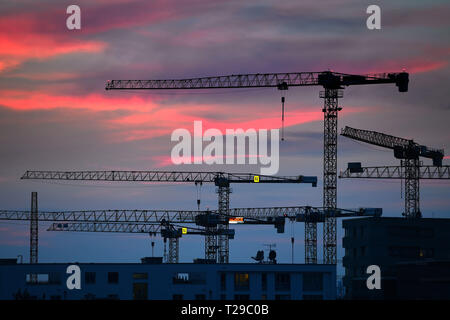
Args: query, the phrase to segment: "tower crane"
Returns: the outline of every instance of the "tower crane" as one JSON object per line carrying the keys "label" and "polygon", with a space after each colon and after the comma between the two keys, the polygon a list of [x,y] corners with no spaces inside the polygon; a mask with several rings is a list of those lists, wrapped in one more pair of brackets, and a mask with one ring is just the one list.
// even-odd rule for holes
{"label": "tower crane", "polygon": [[[204,172],[164,171],[26,171],[20,179],[62,180],[95,181],[136,182],[176,182],[207,183],[214,183],[217,188],[218,198],[218,210],[222,217],[228,214],[231,189],[230,183],[307,183],[315,187],[317,186],[317,177],[313,176],[273,176],[244,173]],[[229,259],[229,238],[222,233],[217,235],[213,232],[209,232],[205,237],[205,245],[206,259],[216,260],[221,263],[228,263]],[[219,224],[214,223],[204,226],[211,231],[215,228],[228,229],[228,223],[223,223]]]}
{"label": "tower crane", "polygon": [[[179,240],[183,234],[192,235],[196,234],[201,235],[207,235],[209,231],[205,228],[202,229],[182,226],[164,221],[163,223],[143,222],[134,222],[128,218],[128,222],[75,222],[53,223],[46,231],[87,232],[133,233],[145,233],[153,235],[159,232],[164,240],[169,239],[169,253],[166,262],[173,263],[179,263]],[[245,208],[229,209],[233,212],[230,217],[239,214],[242,219],[242,224],[274,224],[278,233],[283,233],[285,219],[289,219],[293,222],[302,222],[313,221],[317,223],[323,223],[328,215],[326,209],[306,206],[304,207],[284,207],[262,208]],[[382,208],[361,208],[356,210],[337,209],[334,216],[344,218],[361,216],[368,217],[378,217],[382,215]],[[233,229],[216,229],[213,233],[224,235],[233,240],[235,233]],[[204,216],[200,213],[198,217]],[[188,220],[184,222],[192,222]],[[198,219],[196,221],[198,225]]]}
{"label": "tower crane", "polygon": [[[160,223],[128,223],[122,222],[118,223],[102,222],[67,222],[65,223],[52,223],[47,231],[87,232],[116,233],[143,233],[151,235],[160,234],[164,241],[164,256],[166,257],[165,261],[168,263],[179,263],[179,240],[183,235],[200,235],[207,236],[209,231],[204,228],[196,228],[188,226],[175,225],[166,222]],[[222,234],[226,231],[228,232],[224,235],[232,239],[234,238],[234,229],[229,229],[227,230],[224,229],[212,231],[215,235]],[[165,244],[168,238],[169,244],[168,254],[166,254],[166,249]]]}
{"label": "tower crane", "polygon": [[[444,150],[431,148],[417,143],[413,140],[401,138],[379,132],[352,128],[347,126],[342,131],[341,135],[355,140],[382,147],[392,149],[394,153],[394,157],[401,160],[401,167],[382,167],[362,168],[360,163],[349,163],[349,168],[344,172],[340,172],[340,178],[373,178],[404,179],[405,183],[405,207],[404,216],[408,218],[417,218],[421,217],[420,206],[420,179],[449,179],[448,172],[448,167],[443,167],[442,162],[444,155]],[[422,166],[419,157],[432,159],[433,166]],[[447,176],[444,175],[447,171]]]}
{"label": "tower crane", "polygon": [[[324,106],[322,110],[324,114],[323,192],[323,206],[334,210],[337,206],[337,133],[338,113],[342,108],[338,106],[338,99],[343,97],[343,88],[348,86],[355,85],[382,84],[395,84],[400,92],[408,92],[409,74],[405,72],[395,73],[385,73],[362,75],[347,74],[329,71],[321,72],[299,72],[287,73],[243,74],[195,78],[159,80],[111,80],[106,83],[105,90],[162,90],[185,89],[212,89],[235,88],[252,88],[271,87],[280,90],[286,90],[290,87],[307,86],[321,86],[325,90],[320,92],[319,97],[324,99]],[[331,216],[326,219],[324,226],[323,238],[324,260],[326,264],[336,264],[336,252],[337,246],[336,221],[335,217]],[[306,223],[307,235],[305,240],[306,250],[306,263],[317,263],[317,227],[315,223]],[[282,100],[283,116],[284,121],[284,95]],[[330,213],[335,212],[331,209]]]}
{"label": "tower crane", "polygon": [[[214,220],[217,224],[224,223],[224,219],[219,219],[218,211],[160,210],[93,210],[71,211],[33,211],[5,210],[0,210],[0,221],[5,220],[30,221],[34,218],[36,222],[41,221],[58,222],[50,228],[63,231],[118,232],[127,231],[151,233],[160,230],[163,225],[195,224],[204,228],[205,235],[211,232],[233,238],[235,230],[225,229],[206,230],[206,226]],[[288,207],[248,208],[238,208],[230,209],[228,219],[238,219],[244,224],[273,224],[279,234],[284,232],[285,218],[297,222],[311,222],[320,223],[325,221],[326,217],[330,215],[328,208],[304,206]],[[379,216],[383,213],[381,208],[361,208],[356,210],[342,209],[335,209],[334,216],[339,217],[372,216]],[[172,239],[178,237],[179,231],[165,234],[169,241],[169,261],[177,261],[178,241]],[[70,223],[78,223],[73,225]]]}

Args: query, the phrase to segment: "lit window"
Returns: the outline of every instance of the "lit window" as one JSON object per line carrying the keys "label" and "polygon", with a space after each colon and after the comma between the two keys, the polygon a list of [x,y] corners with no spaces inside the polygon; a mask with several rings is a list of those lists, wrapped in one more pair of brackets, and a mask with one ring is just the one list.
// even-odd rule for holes
{"label": "lit window", "polygon": [[235,273],[235,290],[248,290],[249,288],[249,274],[247,273]]}

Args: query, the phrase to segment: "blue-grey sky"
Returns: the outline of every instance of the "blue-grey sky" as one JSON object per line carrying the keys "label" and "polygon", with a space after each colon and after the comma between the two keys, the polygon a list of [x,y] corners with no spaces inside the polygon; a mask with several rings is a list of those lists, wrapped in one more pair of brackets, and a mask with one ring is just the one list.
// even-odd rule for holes
{"label": "blue-grey sky", "polygon": [[[31,191],[39,192],[39,207],[43,210],[110,209],[196,209],[196,188],[191,185],[165,185],[62,183],[48,183],[18,180],[24,170],[89,170],[112,169],[209,170],[259,172],[259,166],[170,166],[168,161],[173,144],[170,140],[171,131],[178,128],[192,129],[194,120],[202,120],[205,128],[280,128],[280,93],[273,89],[159,93],[104,91],[107,79],[156,79],[248,73],[314,71],[332,70],[347,73],[396,72],[404,69],[410,73],[410,89],[408,93],[399,93],[394,85],[358,86],[345,89],[339,124],[379,131],[415,140],[426,145],[450,149],[449,102],[450,6],[447,1],[295,1],[150,1],[126,0],[76,1],[81,9],[81,30],[69,31],[66,27],[66,7],[73,2],[51,0],[39,1],[7,1],[0,3],[0,208],[5,209],[29,209]],[[280,175],[318,175],[320,184],[316,189],[306,185],[234,185],[231,207],[313,205],[320,206],[322,202],[322,170],[323,122],[318,87],[288,89],[286,100],[286,141],[280,145]],[[136,261],[142,256],[150,255],[150,242],[146,235],[48,233],[43,222],[40,234],[40,261]],[[338,206],[344,208],[383,207],[385,215],[400,216],[403,206],[399,181],[342,180],[338,186]],[[280,262],[290,262],[291,227],[287,225],[285,234],[277,234],[272,227],[237,226],[236,239],[231,242],[231,261],[246,262],[266,243],[276,243]],[[398,165],[391,151],[362,144],[339,137],[339,169],[344,169],[348,161],[362,161],[364,165]],[[449,183],[444,181],[422,181],[421,205],[424,216],[447,217],[450,204]],[[14,257],[21,254],[28,260],[28,224],[13,222],[0,224],[0,257]],[[192,236],[181,240],[181,261],[188,261],[203,255],[203,238]],[[381,30],[367,30],[365,9],[372,3],[381,6]],[[218,205],[214,186],[203,186],[202,207],[214,208]],[[294,226],[296,241],[295,262],[303,262],[303,225]],[[156,254],[161,255],[162,243],[157,239]]]}

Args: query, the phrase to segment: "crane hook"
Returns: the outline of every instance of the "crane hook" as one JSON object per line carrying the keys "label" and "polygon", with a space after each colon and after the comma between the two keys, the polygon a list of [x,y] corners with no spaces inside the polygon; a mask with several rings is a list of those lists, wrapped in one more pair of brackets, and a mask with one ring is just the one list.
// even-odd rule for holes
{"label": "crane hook", "polygon": [[201,199],[201,195],[202,181],[195,181],[195,185],[197,189],[197,205],[199,211],[200,209]]}
{"label": "crane hook", "polygon": [[284,105],[285,101],[285,93],[287,89],[288,91],[288,85],[286,82],[282,82],[277,85],[277,89],[281,91],[282,91],[281,104],[282,102],[282,128],[281,137],[281,141],[284,141],[284,125],[285,109]]}

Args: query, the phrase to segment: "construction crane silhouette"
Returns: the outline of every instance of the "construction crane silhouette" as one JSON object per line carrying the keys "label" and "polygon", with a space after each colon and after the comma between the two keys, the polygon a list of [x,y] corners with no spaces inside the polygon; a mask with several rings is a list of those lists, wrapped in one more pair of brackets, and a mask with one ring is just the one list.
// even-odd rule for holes
{"label": "construction crane silhouette", "polygon": [[[31,201],[30,224],[30,264],[38,264],[38,203],[37,192],[32,192],[31,197]],[[37,274],[30,274],[30,282],[36,284],[37,284],[38,280]]]}
{"label": "construction crane silhouette", "polygon": [[[89,213],[86,211],[82,215],[72,212],[61,212],[56,215],[61,219],[65,219],[64,216],[72,218],[78,217],[78,222],[53,223],[46,231],[89,232],[139,233],[147,233],[151,235],[158,233],[164,238],[164,244],[169,238],[169,253],[166,261],[170,263],[179,263],[179,240],[183,234],[188,235],[207,235],[210,233],[227,236],[229,239],[233,239],[236,231],[232,229],[218,229],[211,231],[205,228],[202,229],[182,226],[167,221],[163,218],[158,220],[162,222],[154,222],[150,219],[144,219],[148,222],[134,222],[128,213],[127,222],[104,222],[107,221],[123,221],[116,215],[110,214],[94,212]],[[295,222],[315,221],[317,223],[324,222],[328,214],[324,208],[319,208],[306,206],[304,207],[243,208],[230,209],[231,213],[230,217],[235,217],[238,213],[242,219],[242,224],[273,224],[279,233],[284,233],[285,218]],[[369,217],[380,217],[382,213],[382,208],[361,208],[357,210],[337,209],[335,217],[356,217],[360,216]],[[202,225],[200,217],[205,217],[205,212],[198,212],[195,217],[195,224]],[[93,216],[100,217],[99,222],[91,222],[82,221],[87,215],[91,221]],[[134,210],[133,217],[143,217],[139,214],[139,210]],[[194,222],[186,218],[183,223],[190,223]],[[126,210],[115,210],[127,215]],[[2,213],[0,210],[0,221],[2,218]],[[145,215],[147,211],[141,212]]]}
{"label": "construction crane silhouette", "polygon": [[[231,189],[229,184],[242,183],[307,183],[315,187],[317,186],[317,177],[313,176],[273,176],[244,173],[202,172],[164,171],[54,171],[27,171],[20,179],[61,180],[94,181],[137,182],[171,182],[214,183],[217,188],[218,198],[218,210],[221,215],[219,218],[223,217],[228,214]],[[229,259],[229,239],[225,234],[221,233],[217,235],[212,231],[217,228],[222,229],[228,229],[228,223],[218,223],[212,218],[206,218],[205,223],[205,227],[210,231],[205,237],[205,249],[206,255],[205,259],[215,260],[221,263],[228,263]]]}
{"label": "construction crane silhouette", "polygon": [[[52,228],[61,231],[120,232],[124,230],[136,233],[151,233],[161,229],[162,225],[195,224],[204,228],[204,235],[210,233],[221,234],[230,238],[234,238],[234,229],[223,229],[207,230],[204,222],[214,220],[218,223],[226,223],[217,211],[161,210],[93,210],[71,211],[42,211],[36,212],[13,210],[0,210],[0,221],[5,220],[31,221],[33,215],[37,221],[58,222]],[[311,222],[320,223],[325,221],[326,217],[330,215],[328,208],[304,206],[289,207],[245,208],[234,208],[229,211],[228,219],[238,219],[244,224],[263,224],[274,225],[278,233],[283,233],[286,219],[297,222]],[[335,209],[334,217],[381,216],[382,208],[360,208],[355,210],[343,209]],[[168,261],[178,261],[178,241],[173,239],[179,238],[179,231],[165,234],[169,241],[169,256]],[[76,226],[69,223],[82,223]]]}
{"label": "construction crane silhouette", "polygon": [[[349,163],[348,168],[345,172],[340,173],[340,178],[361,178],[404,179],[405,208],[403,215],[407,218],[421,218],[420,203],[420,179],[449,179],[449,168],[441,166],[444,155],[444,150],[440,149],[431,148],[417,143],[413,140],[401,138],[379,132],[352,128],[347,126],[342,131],[341,135],[355,140],[382,147],[392,149],[394,153],[394,157],[401,160],[401,165],[398,167],[376,167],[362,168],[360,163]],[[420,157],[432,159],[434,166],[422,166]]]}
{"label": "construction crane silhouette", "polygon": [[[317,72],[272,73],[260,74],[246,74],[180,79],[156,80],[111,80],[106,83],[105,90],[161,90],[184,89],[212,89],[235,88],[252,88],[271,87],[287,91],[289,87],[308,86],[321,86],[325,90],[320,92],[319,97],[324,99],[324,106],[322,110],[324,114],[323,192],[323,206],[332,209],[337,208],[337,135],[338,113],[342,108],[338,104],[338,99],[343,97],[343,91],[344,87],[355,85],[382,84],[395,84],[400,92],[408,92],[409,74],[405,72],[395,73],[384,73],[364,75],[355,75],[329,71]],[[337,246],[336,221],[335,217],[331,216],[326,219],[324,224],[323,241],[324,245],[323,250],[324,262],[328,264],[336,264],[336,252]],[[317,224],[308,222],[305,226],[308,235],[305,240],[306,250],[306,263],[317,263]],[[285,100],[283,95],[282,100],[282,120],[284,126],[284,104]],[[330,209],[330,213],[335,212]]]}
{"label": "construction crane silhouette", "polygon": [[[196,228],[188,226],[175,225],[164,221],[160,223],[140,223],[120,222],[116,223],[94,222],[78,222],[52,223],[47,230],[48,231],[84,232],[117,233],[144,233],[153,236],[160,234],[164,242],[164,255],[166,263],[179,263],[179,239],[184,235],[200,235],[204,236],[209,235],[209,231],[204,228]],[[233,240],[235,233],[233,229],[211,231],[216,235],[223,234],[226,230],[227,232],[226,236]],[[169,247],[167,252],[166,246],[167,238],[169,241]]]}

